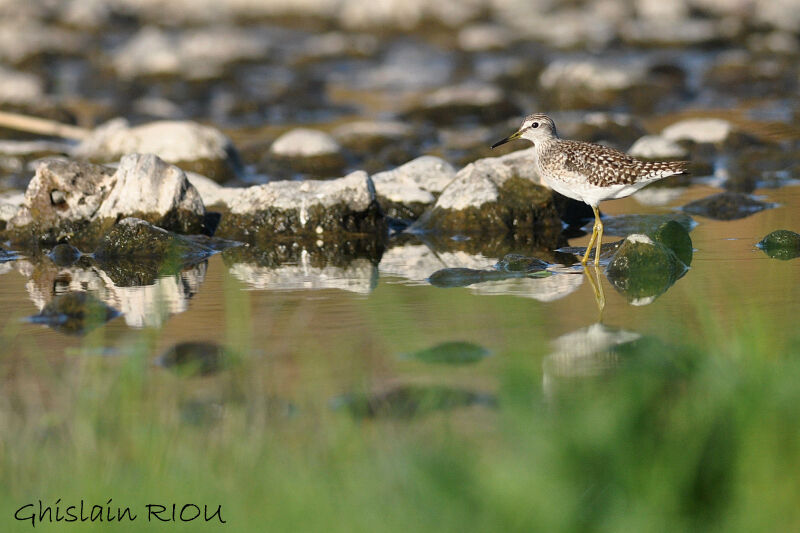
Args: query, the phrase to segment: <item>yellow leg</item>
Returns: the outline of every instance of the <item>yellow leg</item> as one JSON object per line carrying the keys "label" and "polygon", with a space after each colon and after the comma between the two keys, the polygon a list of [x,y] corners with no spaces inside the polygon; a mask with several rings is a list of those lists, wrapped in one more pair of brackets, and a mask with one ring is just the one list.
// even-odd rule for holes
{"label": "yellow leg", "polygon": [[599,217],[599,213],[597,209],[598,208],[594,208],[597,221],[597,237],[595,257],[595,266],[598,267],[601,252],[601,248],[603,233],[604,229],[603,224]]}
{"label": "yellow leg", "polygon": [[[593,232],[585,253],[581,261],[584,266],[587,262],[592,249],[594,247],[598,234],[598,225],[601,229],[600,232],[602,236],[602,224],[600,221],[598,208],[592,206],[595,216],[595,222],[593,226]],[[595,258],[595,262],[597,265],[597,260],[598,254]],[[598,247],[599,249],[599,242]]]}

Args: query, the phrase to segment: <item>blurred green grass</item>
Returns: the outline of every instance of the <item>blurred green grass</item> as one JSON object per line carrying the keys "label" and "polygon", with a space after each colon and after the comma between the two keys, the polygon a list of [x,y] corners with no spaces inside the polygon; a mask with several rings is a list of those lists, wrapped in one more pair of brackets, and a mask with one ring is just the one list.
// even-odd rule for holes
{"label": "blurred green grass", "polygon": [[[562,378],[547,395],[542,390],[542,361],[549,348],[529,303],[511,299],[481,299],[481,306],[457,306],[464,293],[441,293],[429,311],[440,316],[456,306],[469,317],[451,319],[468,323],[504,308],[530,327],[517,339],[509,339],[488,360],[467,368],[428,367],[418,362],[394,362],[395,383],[444,383],[491,393],[496,403],[420,410],[416,416],[356,418],[346,409],[332,410],[330,399],[340,391],[332,376],[362,340],[341,338],[338,345],[308,335],[299,350],[331,357],[302,357],[293,363],[299,376],[314,380],[288,390],[273,373],[275,363],[260,357],[242,357],[233,367],[209,378],[193,378],[151,367],[152,350],[160,332],[145,329],[123,358],[73,357],[68,364],[51,362],[32,345],[24,355],[29,373],[10,363],[9,348],[0,348],[3,389],[0,397],[0,520],[4,531],[28,531],[32,524],[13,520],[14,512],[26,503],[67,506],[80,503],[130,507],[139,517],[133,523],[36,523],[36,531],[151,531],[160,525],[146,521],[146,503],[220,506],[227,524],[192,522],[177,527],[184,530],[283,531],[788,531],[800,529],[800,429],[800,350],[788,316],[777,321],[753,308],[730,314],[722,328],[710,308],[698,304],[696,312],[704,336],[691,335],[678,323],[663,328],[659,338],[647,337],[616,349],[616,368],[599,376]],[[248,293],[231,284],[225,289],[226,345],[240,354],[250,353],[254,325],[248,317]],[[398,311],[386,323],[369,300],[362,300],[363,317],[387,344],[400,344],[420,317]],[[393,385],[375,382],[368,368],[347,367],[357,393]],[[101,327],[83,340],[86,349],[105,345]],[[403,295],[390,287],[375,295],[390,301]]]}

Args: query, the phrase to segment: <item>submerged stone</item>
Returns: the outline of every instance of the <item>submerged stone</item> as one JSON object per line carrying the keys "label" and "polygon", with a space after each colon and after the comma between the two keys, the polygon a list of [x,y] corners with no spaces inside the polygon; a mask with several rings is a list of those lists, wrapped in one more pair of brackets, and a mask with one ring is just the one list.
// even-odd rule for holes
{"label": "submerged stone", "polygon": [[96,259],[103,261],[118,258],[156,258],[163,259],[173,257],[184,259],[203,259],[215,253],[213,249],[198,243],[186,237],[170,232],[140,219],[132,218],[126,218],[117,223],[103,238],[94,253]]}
{"label": "submerged stone", "polygon": [[44,306],[39,314],[29,317],[30,322],[49,326],[53,329],[67,334],[82,335],[116,317],[121,313],[90,294],[85,292],[69,292],[56,297]]}
{"label": "submerged stone", "polygon": [[650,303],[658,296],[663,293],[681,277],[686,271],[687,267],[675,254],[671,249],[643,234],[634,234],[627,237],[607,267],[605,272],[612,285],[620,292],[634,305],[645,305]]}
{"label": "submerged stone", "polygon": [[493,395],[466,390],[441,386],[403,385],[382,393],[371,395],[361,393],[357,394],[351,394],[332,400],[332,406],[336,408],[345,408],[357,419],[375,418],[409,418],[427,414],[438,411],[447,411],[458,408],[478,405],[492,407],[496,406],[496,399]]}
{"label": "submerged stone", "polygon": [[[496,270],[480,270],[468,268],[446,268],[437,271],[430,275],[428,281],[431,285],[442,288],[462,287],[482,282],[504,280],[510,278],[527,276],[525,272],[516,272]],[[549,276],[548,272],[541,271],[536,273],[542,277]]]}
{"label": "submerged stone", "polygon": [[538,258],[529,257],[519,254],[506,254],[495,266],[496,270],[508,272],[522,272],[527,273],[541,271],[545,270],[550,264]]}
{"label": "submerged stone", "polygon": [[441,364],[454,364],[454,365],[475,363],[487,357],[490,353],[487,349],[474,343],[459,341],[443,343],[424,349],[404,355],[405,358],[412,358],[426,363]]}
{"label": "submerged stone", "polygon": [[788,260],[800,257],[800,234],[787,230],[777,230],[770,233],[757,243],[757,246],[763,250],[769,257],[782,260]]}
{"label": "submerged stone", "polygon": [[[696,225],[695,221],[689,215],[682,213],[670,213],[666,214],[633,214],[603,217],[604,235],[625,236],[640,233],[650,235],[654,234],[657,230],[667,222],[674,221],[680,225],[688,232],[692,230]],[[583,227],[591,232],[591,224]]]}
{"label": "submerged stone", "polygon": [[74,264],[82,255],[80,251],[75,247],[67,243],[61,243],[52,248],[52,249],[48,255],[55,264],[59,266],[68,266]]}
{"label": "submerged stone", "polygon": [[225,348],[215,343],[207,342],[184,342],[173,345],[156,359],[155,364],[170,369],[181,375],[187,376],[200,375],[206,376],[221,372],[230,362],[230,354]]}
{"label": "submerged stone", "polygon": [[763,202],[755,199],[748,195],[734,192],[723,192],[694,201],[682,207],[685,212],[717,220],[734,220],[744,218],[758,212],[775,207],[775,204]]}
{"label": "submerged stone", "polygon": [[670,249],[686,266],[690,266],[692,260],[693,252],[692,240],[684,226],[673,220],[665,223],[650,235],[654,241],[658,242]]}

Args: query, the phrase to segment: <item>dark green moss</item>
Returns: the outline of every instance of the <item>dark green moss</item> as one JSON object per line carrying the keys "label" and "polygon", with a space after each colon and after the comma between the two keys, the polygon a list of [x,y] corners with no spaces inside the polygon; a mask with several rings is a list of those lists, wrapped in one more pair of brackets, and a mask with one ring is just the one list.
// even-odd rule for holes
{"label": "dark green moss", "polygon": [[669,221],[660,227],[650,235],[654,241],[661,243],[668,248],[687,266],[691,264],[693,253],[693,249],[691,237],[684,227],[676,221]]}
{"label": "dark green moss", "polygon": [[686,271],[686,267],[670,249],[658,242],[650,244],[642,242],[634,242],[628,238],[622,245],[606,269],[606,274],[609,280],[618,291],[624,294],[629,301],[642,301],[656,297],[664,292],[680,278]]}

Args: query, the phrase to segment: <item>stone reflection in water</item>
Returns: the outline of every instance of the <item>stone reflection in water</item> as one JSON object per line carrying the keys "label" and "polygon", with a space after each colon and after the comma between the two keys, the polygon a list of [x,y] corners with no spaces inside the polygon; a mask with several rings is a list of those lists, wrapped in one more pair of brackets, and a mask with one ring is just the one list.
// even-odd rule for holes
{"label": "stone reflection in water", "polygon": [[256,290],[311,290],[338,289],[361,294],[369,294],[378,284],[378,270],[373,259],[366,257],[353,257],[345,252],[340,255],[323,250],[289,245],[284,246],[286,253],[282,253],[275,249],[267,249],[252,247],[234,248],[223,252],[223,258],[231,274]]}
{"label": "stone reflection in water", "polygon": [[434,346],[409,353],[403,354],[402,358],[407,359],[414,359],[425,363],[434,364],[442,364],[459,365],[476,363],[490,355],[490,351],[484,347],[473,343],[462,341],[451,341],[438,344]]}
{"label": "stone reflection in water", "polygon": [[435,385],[401,385],[380,393],[372,394],[354,393],[335,398],[331,402],[332,408],[343,408],[348,410],[354,418],[362,419],[371,418],[408,418],[428,414],[432,412],[478,405],[492,407],[496,406],[496,398],[491,394]]}
{"label": "stone reflection in water", "polygon": [[631,343],[641,338],[640,333],[609,327],[599,322],[566,334],[551,341],[553,352],[544,359],[542,385],[545,396],[551,400],[558,391],[558,385],[568,380],[582,379],[600,376],[614,371],[620,365],[620,358],[615,349],[621,345]]}
{"label": "stone reflection in water", "polygon": [[183,342],[172,346],[154,360],[156,365],[173,370],[178,374],[186,376],[198,375],[205,376],[215,374],[221,371],[230,363],[231,355],[225,348],[217,344],[208,342]]}
{"label": "stone reflection in water", "polygon": [[121,312],[127,325],[137,328],[146,327],[160,327],[171,315],[185,312],[188,308],[188,302],[198,291],[205,278],[207,263],[203,262],[183,269],[177,273],[150,280],[148,285],[121,284],[98,265],[82,259],[80,263],[67,267],[58,267],[48,260],[33,262],[29,260],[17,261],[17,268],[20,273],[29,278],[25,285],[29,296],[38,309],[42,309],[58,295],[74,291],[88,291],[102,301]]}
{"label": "stone reflection in water", "polygon": [[119,312],[94,296],[85,292],[68,292],[55,297],[44,306],[39,313],[28,318],[29,322],[46,325],[57,331],[74,335],[82,335],[118,316]]}

